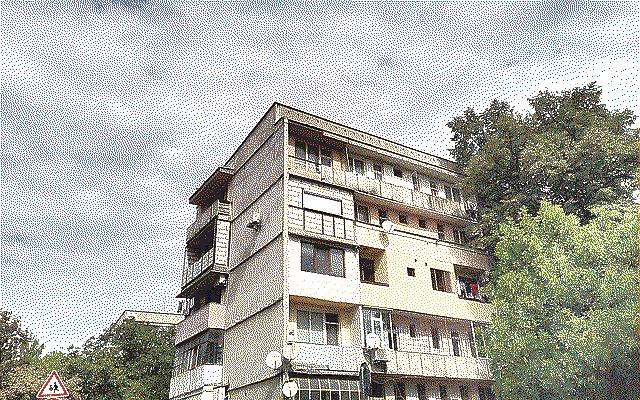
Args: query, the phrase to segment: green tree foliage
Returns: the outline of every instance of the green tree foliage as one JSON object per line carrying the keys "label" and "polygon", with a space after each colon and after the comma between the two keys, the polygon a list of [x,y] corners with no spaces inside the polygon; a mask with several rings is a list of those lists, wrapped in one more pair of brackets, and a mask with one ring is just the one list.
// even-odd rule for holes
{"label": "green tree foliage", "polygon": [[[82,348],[71,347],[68,352],[53,352],[41,357],[42,347],[32,335],[20,329],[18,320],[3,312],[0,329],[2,333],[2,369],[3,385],[0,389],[0,398],[10,400],[32,400],[51,371],[56,370],[70,393],[70,400],[126,400],[167,399],[174,351],[173,342],[175,329],[152,326],[128,320],[113,326],[98,337],[94,337],[86,341]],[[6,359],[13,362],[5,362],[5,354],[12,355]],[[4,349],[13,349],[10,353]]]}
{"label": "green tree foliage", "polygon": [[637,289],[639,284],[638,249],[638,207],[610,205],[593,209],[594,217],[588,224],[580,225],[578,217],[565,214],[562,208],[544,202],[535,218],[525,212],[518,222],[507,222],[500,225],[496,254],[498,259],[496,267],[497,278],[492,285],[496,309],[492,324],[488,350],[496,380],[494,386],[500,399],[640,399],[639,373],[640,357],[636,332],[638,307]]}
{"label": "green tree foliage", "polygon": [[8,387],[14,384],[15,376],[15,371],[28,368],[38,363],[42,353],[43,347],[33,335],[27,330],[22,328],[20,320],[12,315],[9,311],[2,310],[0,313],[0,395]]}
{"label": "green tree foliage", "polygon": [[578,216],[583,224],[592,218],[591,207],[622,198],[630,194],[630,184],[638,168],[638,144],[640,130],[630,128],[636,118],[630,110],[618,111],[608,110],[601,100],[602,89],[594,84],[557,93],[543,92],[528,100],[534,111],[520,116],[508,103],[494,101],[482,114],[469,109],[446,125],[453,131],[454,148],[451,153],[467,175],[466,187],[478,200],[481,225],[484,236],[488,237],[498,224],[508,217],[517,218],[520,208],[524,206],[532,213],[536,212],[542,200],[557,204],[567,212]]}

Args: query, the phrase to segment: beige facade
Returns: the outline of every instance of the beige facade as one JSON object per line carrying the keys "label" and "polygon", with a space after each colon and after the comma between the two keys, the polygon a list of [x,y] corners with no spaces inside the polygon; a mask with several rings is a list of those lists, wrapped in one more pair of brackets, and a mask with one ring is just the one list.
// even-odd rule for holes
{"label": "beige facade", "polygon": [[[483,300],[481,289],[490,261],[486,255],[464,244],[474,224],[475,201],[463,190],[456,163],[275,103],[223,167],[217,169],[189,200],[197,206],[196,220],[188,229],[182,285],[179,297],[185,298],[189,316],[178,326],[176,368],[172,382],[172,398],[201,398],[210,393],[235,399],[282,399],[281,384],[286,380],[296,380],[300,389],[295,400],[360,400],[364,397],[357,378],[364,363],[373,372],[370,397],[392,399],[489,399],[491,376],[483,350],[483,329],[490,320],[492,306]],[[263,360],[271,350],[286,354],[285,369],[270,370]],[[379,348],[367,349],[365,337],[373,332],[380,340]],[[209,370],[187,385],[184,377],[204,368]]]}

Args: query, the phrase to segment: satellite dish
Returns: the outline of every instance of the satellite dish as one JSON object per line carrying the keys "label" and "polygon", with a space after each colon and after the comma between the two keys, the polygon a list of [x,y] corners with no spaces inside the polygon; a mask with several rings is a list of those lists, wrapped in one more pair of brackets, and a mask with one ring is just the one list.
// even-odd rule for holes
{"label": "satellite dish", "polygon": [[290,398],[295,397],[298,392],[298,386],[296,382],[294,381],[288,381],[283,384],[282,388],[282,392],[285,397]]}
{"label": "satellite dish", "polygon": [[266,355],[265,361],[266,365],[270,368],[275,370],[279,369],[282,365],[282,356],[279,352],[275,351],[273,351]]}
{"label": "satellite dish", "polygon": [[395,226],[391,221],[388,220],[384,220],[381,225],[384,230],[388,233],[394,232]]}
{"label": "satellite dish", "polygon": [[369,348],[375,349],[380,348],[381,344],[381,340],[379,336],[373,332],[368,334],[367,335],[365,339],[366,345]]}

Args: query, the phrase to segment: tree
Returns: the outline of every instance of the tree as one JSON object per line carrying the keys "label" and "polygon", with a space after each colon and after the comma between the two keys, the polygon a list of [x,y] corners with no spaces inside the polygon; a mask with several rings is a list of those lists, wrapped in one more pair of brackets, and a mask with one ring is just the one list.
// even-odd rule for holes
{"label": "tree", "polygon": [[24,368],[36,364],[39,360],[43,350],[43,346],[38,341],[29,331],[21,327],[21,323],[19,318],[14,317],[10,311],[0,310],[0,390],[4,389],[7,383],[7,378],[19,368]]}
{"label": "tree", "polygon": [[536,217],[524,212],[518,222],[506,222],[500,225],[496,253],[497,257],[496,276],[492,289],[496,311],[493,318],[488,350],[496,380],[494,386],[500,399],[624,399],[639,398],[640,394],[637,378],[639,373],[640,353],[636,334],[638,306],[637,290],[639,282],[638,251],[638,207],[611,205],[594,208],[591,222],[581,226],[578,217],[565,214],[562,208],[543,202]]}
{"label": "tree", "polygon": [[495,101],[480,115],[470,108],[447,124],[453,133],[454,149],[450,151],[466,175],[466,187],[478,200],[481,231],[490,249],[495,242],[490,235],[500,222],[507,218],[517,218],[522,207],[535,214],[542,201],[558,204],[567,212],[578,216],[584,225],[594,216],[590,210],[596,205],[630,197],[632,181],[638,169],[638,145],[640,130],[631,128],[636,118],[630,110],[610,111],[601,101],[602,88],[592,84],[557,93],[545,91],[528,100],[534,111],[523,115],[516,113],[507,103]]}
{"label": "tree", "polygon": [[89,339],[81,349],[72,349],[70,353],[73,359],[69,368],[71,373],[79,378],[80,392],[85,399],[133,399],[137,400],[148,399],[168,398],[168,393],[174,350],[173,343],[174,329],[153,326],[126,319],[123,323],[113,326],[98,337]]}

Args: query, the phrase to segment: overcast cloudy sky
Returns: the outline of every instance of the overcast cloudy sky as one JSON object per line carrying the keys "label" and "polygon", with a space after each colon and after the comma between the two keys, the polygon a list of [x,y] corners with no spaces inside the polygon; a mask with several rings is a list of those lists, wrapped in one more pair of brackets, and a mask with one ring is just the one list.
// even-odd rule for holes
{"label": "overcast cloudy sky", "polygon": [[640,115],[640,3],[507,3],[353,4],[337,6],[247,5],[232,3],[197,3],[189,5],[95,1],[75,5],[2,2],[2,278],[1,307],[22,316],[24,325],[45,341],[48,351],[80,343],[108,326],[125,308],[175,312],[184,247],[185,229],[195,216],[186,199],[217,165],[224,162],[274,100],[445,157],[451,138],[444,124],[467,107],[484,108],[494,97],[509,101],[521,110],[527,109],[525,99],[544,89],[561,90],[595,81],[604,87],[604,99],[611,108],[630,108]]}

